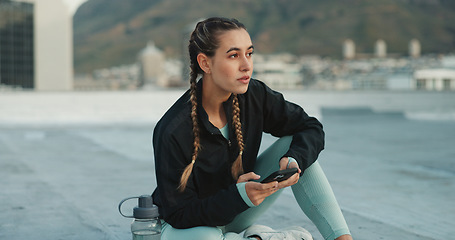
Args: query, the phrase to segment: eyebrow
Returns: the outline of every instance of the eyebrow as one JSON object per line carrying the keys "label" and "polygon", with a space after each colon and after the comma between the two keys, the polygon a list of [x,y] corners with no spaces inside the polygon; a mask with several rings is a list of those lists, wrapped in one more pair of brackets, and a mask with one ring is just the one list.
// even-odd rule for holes
{"label": "eyebrow", "polygon": [[[233,47],[229,49],[226,53],[228,53],[232,51],[238,51],[242,49],[235,47]],[[246,49],[248,50],[253,49],[254,51],[254,47],[252,44],[251,46]]]}

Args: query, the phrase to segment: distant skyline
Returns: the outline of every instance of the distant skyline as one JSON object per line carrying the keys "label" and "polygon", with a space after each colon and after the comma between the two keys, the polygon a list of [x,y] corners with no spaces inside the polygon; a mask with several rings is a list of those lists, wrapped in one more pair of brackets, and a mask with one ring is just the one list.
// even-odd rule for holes
{"label": "distant skyline", "polygon": [[87,1],[88,0],[63,0],[63,2],[65,2],[66,6],[67,4],[70,10],[70,13],[73,15],[76,11],[79,6],[83,3]]}

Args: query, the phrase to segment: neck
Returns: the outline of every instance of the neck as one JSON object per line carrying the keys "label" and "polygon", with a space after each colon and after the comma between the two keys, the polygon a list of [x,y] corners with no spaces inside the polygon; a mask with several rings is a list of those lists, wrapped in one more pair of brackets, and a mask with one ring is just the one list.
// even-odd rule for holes
{"label": "neck", "polygon": [[225,92],[220,92],[215,90],[211,85],[212,81],[204,81],[202,92],[202,104],[204,109],[208,115],[209,119],[212,124],[218,128],[221,128],[225,126],[227,122],[225,112],[223,107],[223,103],[230,97],[231,93]]}

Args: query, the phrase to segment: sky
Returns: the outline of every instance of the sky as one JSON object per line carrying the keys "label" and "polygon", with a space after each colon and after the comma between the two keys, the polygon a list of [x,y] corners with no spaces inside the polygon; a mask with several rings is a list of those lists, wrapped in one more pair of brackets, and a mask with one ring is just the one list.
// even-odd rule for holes
{"label": "sky", "polygon": [[86,1],[88,0],[62,0],[69,6],[71,14],[74,14],[77,9],[80,5],[81,4]]}

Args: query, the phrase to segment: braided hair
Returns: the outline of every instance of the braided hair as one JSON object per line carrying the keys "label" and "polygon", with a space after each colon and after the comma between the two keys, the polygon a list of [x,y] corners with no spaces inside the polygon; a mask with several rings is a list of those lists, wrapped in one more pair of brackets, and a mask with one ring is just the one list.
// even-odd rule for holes
{"label": "braided hair", "polygon": [[[201,149],[200,138],[200,131],[198,122],[197,109],[198,101],[197,103],[196,86],[197,78],[199,74],[203,74],[203,70],[199,66],[197,59],[198,54],[202,53],[209,57],[213,57],[217,48],[219,47],[217,36],[222,33],[229,30],[246,29],[244,25],[235,19],[220,18],[217,17],[213,18],[209,18],[198,23],[195,28],[190,37],[188,48],[190,59],[190,88],[191,114],[193,133],[193,152],[191,162],[187,165],[182,174],[180,181],[179,190],[182,191],[186,188],[188,180],[192,172],[194,164]],[[234,94],[232,103],[233,105],[233,125],[235,129],[235,133],[239,148],[239,153],[231,168],[231,173],[234,179],[237,179],[243,172],[242,156],[244,148],[242,130],[242,126],[240,120],[240,109],[237,94]]]}

